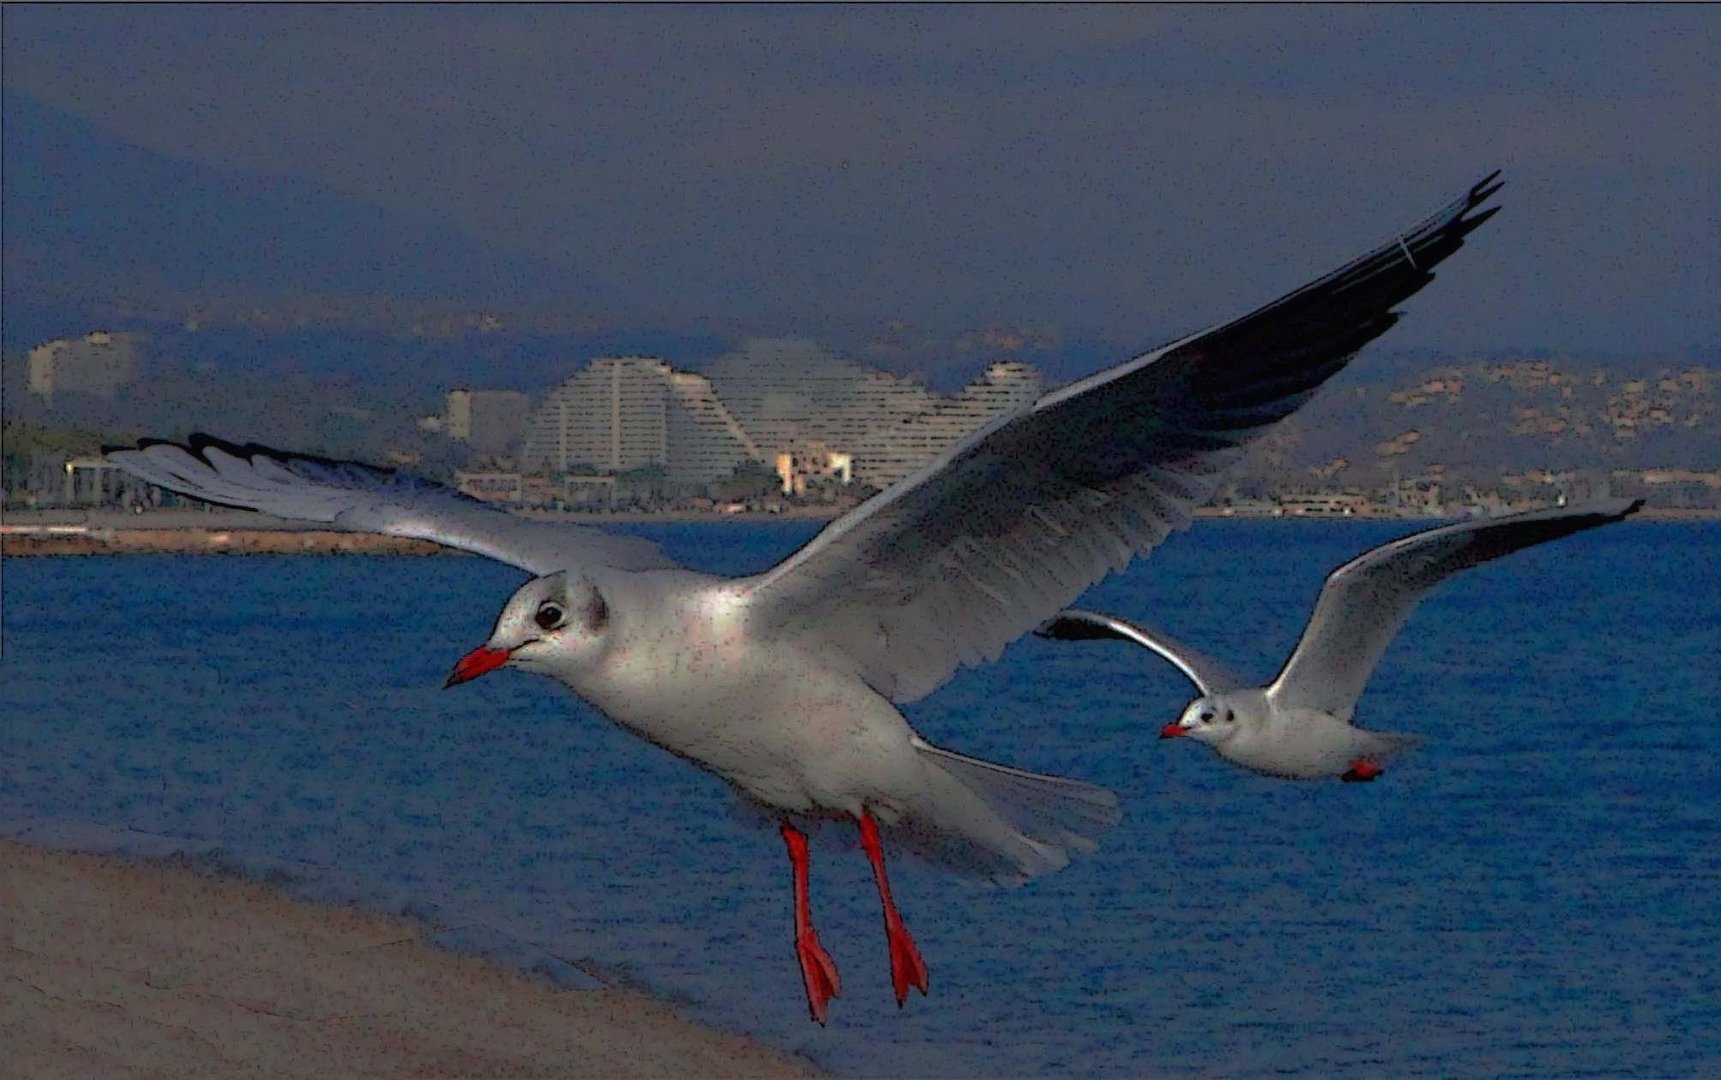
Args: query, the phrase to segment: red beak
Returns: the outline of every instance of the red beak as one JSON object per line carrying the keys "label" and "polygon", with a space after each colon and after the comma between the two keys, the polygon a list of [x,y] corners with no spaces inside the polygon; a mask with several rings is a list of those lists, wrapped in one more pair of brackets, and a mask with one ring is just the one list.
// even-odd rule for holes
{"label": "red beak", "polygon": [[1188,733],[1188,729],[1175,722],[1165,725],[1165,727],[1161,730],[1159,738],[1166,739],[1186,736]]}
{"label": "red beak", "polygon": [[459,660],[445,684],[445,688],[467,682],[502,666],[506,663],[511,654],[511,650],[480,647],[467,654]]}

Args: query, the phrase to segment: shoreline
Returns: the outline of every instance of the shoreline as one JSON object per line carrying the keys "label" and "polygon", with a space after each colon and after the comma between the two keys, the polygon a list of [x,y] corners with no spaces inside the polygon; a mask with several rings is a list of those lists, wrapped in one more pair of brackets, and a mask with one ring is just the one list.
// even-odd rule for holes
{"label": "shoreline", "polygon": [[[143,515],[110,512],[25,511],[8,513],[0,529],[0,556],[23,557],[151,554],[464,556],[468,554],[429,541],[338,530],[302,522],[285,521],[246,511],[211,512],[174,511]],[[726,514],[690,511],[670,513],[539,515],[532,520],[556,520],[591,526],[645,524],[758,524],[788,521],[829,521],[836,515],[805,512],[790,514]],[[1374,515],[1230,513],[1221,508],[1202,508],[1193,515],[1199,520],[1294,522],[1302,521],[1417,522],[1434,525],[1459,519],[1408,514]],[[1635,516],[1638,521],[1681,522],[1721,520],[1721,511],[1645,508]]]}
{"label": "shoreline", "polygon": [[215,875],[147,857],[65,851],[0,837],[0,1043],[21,1075],[128,1075],[139,1071],[177,1075],[414,1076],[430,1075],[815,1076],[814,1068],[744,1037],[701,1026],[646,993],[623,987],[568,991],[477,957],[431,947],[424,926],[353,907],[308,903],[249,879]]}

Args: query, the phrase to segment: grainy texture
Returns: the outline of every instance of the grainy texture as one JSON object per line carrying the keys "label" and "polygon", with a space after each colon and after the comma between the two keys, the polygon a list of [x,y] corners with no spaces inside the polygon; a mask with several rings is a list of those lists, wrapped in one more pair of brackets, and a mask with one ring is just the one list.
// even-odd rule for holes
{"label": "grainy texture", "polygon": [[114,858],[46,852],[11,842],[0,844],[0,1074],[30,1077],[127,1076],[807,1076],[812,1069],[742,1039],[702,1028],[643,995],[628,990],[560,991],[484,962],[427,948],[409,924],[353,909],[307,905],[248,882],[205,877],[186,870]]}
{"label": "grainy texture", "polygon": [[0,552],[7,556],[50,555],[169,554],[363,554],[430,555],[459,554],[430,541],[350,532],[301,530],[239,530],[172,528],[123,530],[100,534],[7,534],[0,537]]}

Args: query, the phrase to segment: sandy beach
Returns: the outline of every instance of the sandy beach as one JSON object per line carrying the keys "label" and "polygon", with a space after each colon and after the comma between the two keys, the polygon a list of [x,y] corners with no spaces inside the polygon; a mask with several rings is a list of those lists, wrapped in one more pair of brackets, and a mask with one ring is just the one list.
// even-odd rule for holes
{"label": "sandy beach", "polygon": [[811,1068],[742,1038],[701,1027],[641,993],[623,989],[564,991],[474,958],[431,949],[413,924],[352,909],[304,904],[257,884],[145,861],[48,851],[0,840],[0,1074],[25,1077],[222,1076],[407,1076],[780,1077],[813,1075]]}

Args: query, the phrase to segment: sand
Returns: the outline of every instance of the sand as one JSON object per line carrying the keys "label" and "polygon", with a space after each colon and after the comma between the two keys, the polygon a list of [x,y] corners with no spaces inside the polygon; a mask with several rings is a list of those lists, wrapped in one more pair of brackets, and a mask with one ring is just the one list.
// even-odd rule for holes
{"label": "sand", "polygon": [[813,1075],[812,1068],[746,1040],[699,1026],[645,995],[627,989],[561,990],[481,960],[428,948],[413,924],[353,909],[305,904],[252,882],[211,877],[167,864],[42,850],[0,840],[0,1075],[30,1077],[225,1076],[588,1076],[765,1077]]}

